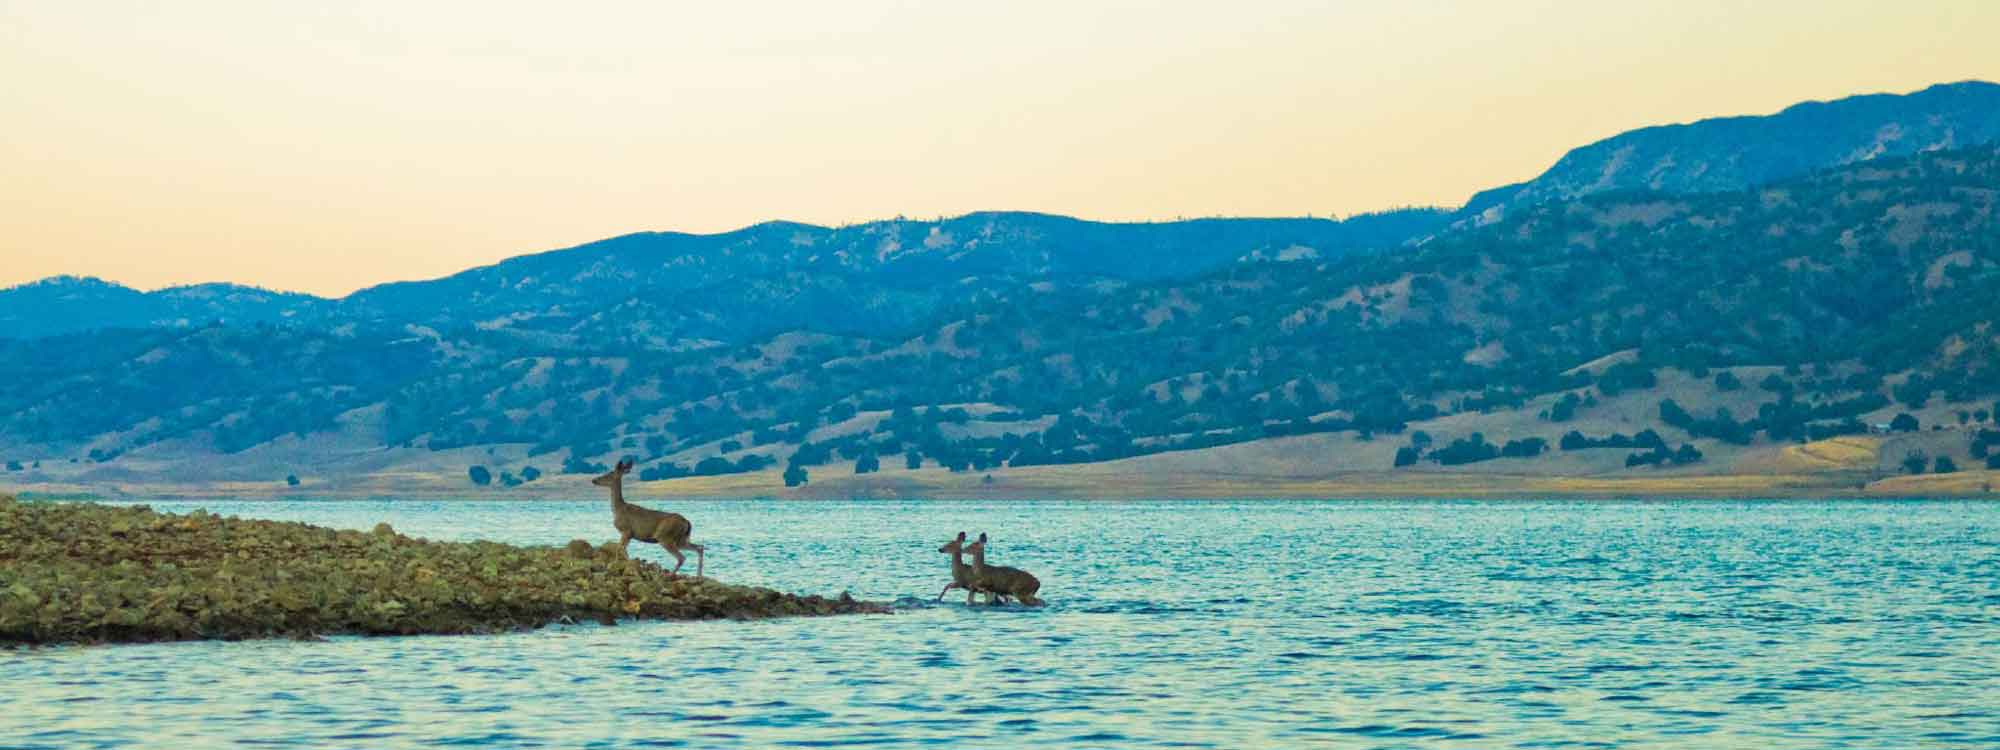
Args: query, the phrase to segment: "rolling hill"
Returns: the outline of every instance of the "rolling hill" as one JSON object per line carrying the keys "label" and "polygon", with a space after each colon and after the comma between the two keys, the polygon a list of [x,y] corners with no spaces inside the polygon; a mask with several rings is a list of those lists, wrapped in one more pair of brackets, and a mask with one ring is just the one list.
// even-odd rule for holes
{"label": "rolling hill", "polygon": [[0,455],[22,466],[4,480],[46,488],[163,487],[281,489],[288,473],[318,492],[471,491],[467,469],[478,464],[508,487],[635,457],[648,493],[1315,494],[1434,491],[1760,493],[1852,491],[1898,474],[1978,470],[2000,444],[2000,302],[2000,149],[1987,145],[1867,158],[1734,189],[1612,188],[1516,204],[1493,222],[1446,227],[1443,212],[1412,211],[1332,221],[1254,220],[1108,225],[1027,214],[980,214],[936,222],[884,222],[834,230],[773,223],[723,235],[636,235],[510,261],[431,282],[382,287],[245,322],[106,328],[0,342]]}
{"label": "rolling hill", "polygon": [[930,221],[885,221],[833,228],[777,221],[711,235],[659,232],[638,233],[516,258],[434,280],[388,283],[335,300],[213,283],[143,293],[95,279],[57,278],[0,291],[0,337],[25,338],[110,328],[159,327],[189,329],[217,321],[233,324],[276,322],[322,327],[412,323],[441,329],[474,326],[542,343],[610,336],[650,348],[686,348],[805,327],[844,332],[912,325],[943,305],[1023,285],[1146,281],[1196,273],[1238,261],[1263,257],[1325,257],[1395,245],[1443,226],[1444,211],[1408,209],[1348,218],[1209,219],[1152,223],[1103,223],[1039,214],[994,212]]}
{"label": "rolling hill", "polygon": [[1612,191],[1639,189],[1679,193],[1739,190],[1824,168],[1936,150],[1968,147],[2000,140],[2000,85],[1979,80],[1937,85],[1910,94],[1868,94],[1824,102],[1804,102],[1767,116],[1735,116],[1637,129],[1572,150],[1536,179],[1477,193],[1459,212],[1460,217],[1489,222],[1518,207]]}

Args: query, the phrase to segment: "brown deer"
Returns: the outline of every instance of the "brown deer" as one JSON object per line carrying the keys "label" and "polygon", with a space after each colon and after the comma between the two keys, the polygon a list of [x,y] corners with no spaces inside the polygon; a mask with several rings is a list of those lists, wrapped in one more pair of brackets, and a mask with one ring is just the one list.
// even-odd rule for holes
{"label": "brown deer", "polygon": [[658,544],[677,560],[673,571],[676,575],[684,563],[683,549],[690,549],[698,553],[697,578],[702,577],[705,560],[705,547],[690,541],[691,523],[684,517],[675,513],[657,511],[625,502],[622,495],[622,479],[632,469],[632,461],[626,460],[620,462],[610,471],[592,480],[593,485],[609,488],[615,528],[621,533],[621,550],[627,548],[631,540]]}
{"label": "brown deer", "polygon": [[1038,579],[1025,571],[1009,567],[985,565],[986,534],[982,532],[978,540],[966,547],[966,552],[971,555],[974,586],[997,595],[1013,596],[1025,605],[1038,606],[1043,603],[1035,596],[1040,586]]}
{"label": "brown deer", "polygon": [[975,594],[984,591],[988,596],[989,603],[993,601],[995,593],[979,588],[971,566],[965,563],[963,559],[966,537],[966,532],[960,531],[955,539],[949,541],[939,548],[938,552],[951,554],[951,571],[953,580],[940,591],[937,600],[941,601],[944,594],[955,588],[967,590],[967,605],[973,604]]}

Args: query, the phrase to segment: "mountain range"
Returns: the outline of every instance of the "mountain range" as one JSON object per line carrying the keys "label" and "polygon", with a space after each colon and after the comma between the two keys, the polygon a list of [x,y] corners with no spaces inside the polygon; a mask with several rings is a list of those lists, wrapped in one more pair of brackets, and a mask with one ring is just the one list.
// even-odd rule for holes
{"label": "mountain range", "polygon": [[1967,147],[2000,140],[2000,85],[1979,80],[1936,85],[1906,95],[1878,94],[1854,96],[1828,102],[1804,102],[1767,116],[1735,116],[1637,129],[1571,150],[1534,180],[1479,192],[1458,210],[1460,215],[1487,222],[1499,219],[1511,207],[1571,199],[1608,191],[1640,189],[1676,193],[1739,190],[1823,168],[1930,151]]}
{"label": "mountain range", "polygon": [[1892,481],[1920,454],[1925,474],[1984,462],[2000,389],[2000,227],[1992,217],[2000,179],[2000,86],[1971,82],[1794,106],[1774,115],[1645,128],[1575,149],[1536,180],[1479,194],[1461,209],[1407,209],[1344,219],[1225,219],[1116,225],[1017,212],[830,228],[775,222],[717,235],[642,233],[514,259],[432,281],[385,284],[337,300],[214,284],[144,293],[93,280],[60,278],[0,291],[0,458],[19,456],[8,480],[49,489],[278,487],[288,473],[308,490],[331,492],[470,491],[469,466],[510,486],[634,457],[653,492],[888,494],[1099,491],[1111,494],[1324,494],[1361,486],[1451,487],[1458,476],[1551,478],[1626,493],[1651,480],[1681,493],[1748,475],[1791,477],[1814,493]]}
{"label": "mountain range", "polygon": [[1239,260],[1314,258],[1391,245],[1442,226],[1447,213],[1432,209],[1408,209],[1347,218],[1208,219],[1153,223],[1112,224],[1039,214],[994,212],[930,221],[881,221],[836,228],[775,221],[720,234],[638,233],[508,260],[435,280],[384,284],[337,299],[219,284],[178,287],[147,293],[91,278],[60,277],[0,291],[0,332],[22,338],[122,327],[192,328],[218,321],[235,324],[271,322],[324,326],[391,322],[443,327],[471,325],[544,339],[607,333],[608,325],[625,324],[649,346],[670,347],[781,331],[808,325],[851,331],[912,324],[941,305],[1029,283],[1073,284],[1146,281],[1182,276]]}

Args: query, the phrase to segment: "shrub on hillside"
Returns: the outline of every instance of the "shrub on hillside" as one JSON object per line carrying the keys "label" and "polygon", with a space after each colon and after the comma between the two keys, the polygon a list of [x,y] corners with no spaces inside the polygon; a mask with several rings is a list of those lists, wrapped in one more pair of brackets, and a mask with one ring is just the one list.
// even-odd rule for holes
{"label": "shrub on hillside", "polygon": [[1398,468],[1413,465],[1419,461],[1420,457],[1420,453],[1416,448],[1409,446],[1403,446],[1398,449],[1394,459],[1394,466]]}
{"label": "shrub on hillside", "polygon": [[1902,464],[1906,472],[1913,475],[1923,473],[1929,464],[1928,455],[1921,451],[1910,451],[1905,457]]}

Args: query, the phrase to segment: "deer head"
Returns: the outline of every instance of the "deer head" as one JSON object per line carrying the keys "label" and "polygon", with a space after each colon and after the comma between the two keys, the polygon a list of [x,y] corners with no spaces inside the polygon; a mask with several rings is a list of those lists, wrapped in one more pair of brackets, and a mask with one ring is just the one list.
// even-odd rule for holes
{"label": "deer head", "polygon": [[946,543],[938,549],[938,552],[948,554],[962,551],[966,536],[966,532],[960,531],[956,538]]}
{"label": "deer head", "polygon": [[630,460],[620,461],[611,471],[610,471],[592,480],[592,484],[603,487],[613,487],[621,485],[623,476],[629,472],[633,465]]}

